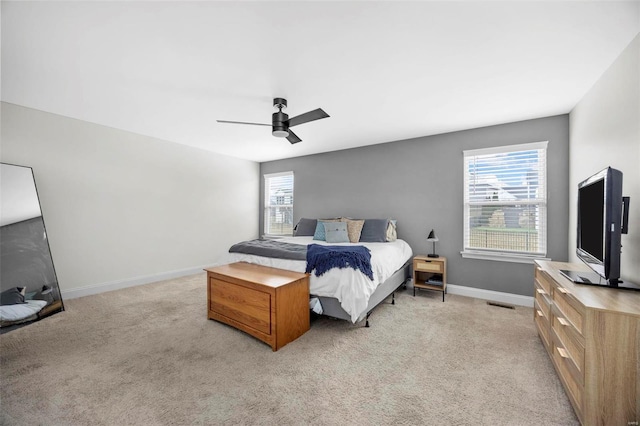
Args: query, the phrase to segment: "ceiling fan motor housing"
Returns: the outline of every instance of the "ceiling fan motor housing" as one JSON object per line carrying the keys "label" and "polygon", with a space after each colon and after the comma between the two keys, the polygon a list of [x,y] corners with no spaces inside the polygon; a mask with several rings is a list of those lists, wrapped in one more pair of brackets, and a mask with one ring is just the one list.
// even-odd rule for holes
{"label": "ceiling fan motor housing", "polygon": [[289,136],[288,127],[288,114],[282,112],[282,108],[286,108],[287,104],[286,100],[282,98],[274,98],[274,106],[278,108],[278,112],[273,113],[272,118],[272,135],[278,137],[285,137]]}

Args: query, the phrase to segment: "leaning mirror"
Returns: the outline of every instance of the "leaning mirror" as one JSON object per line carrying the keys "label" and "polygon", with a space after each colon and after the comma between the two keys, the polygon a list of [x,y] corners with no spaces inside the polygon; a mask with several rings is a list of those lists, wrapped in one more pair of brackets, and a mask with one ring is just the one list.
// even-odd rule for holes
{"label": "leaning mirror", "polygon": [[32,168],[2,163],[0,167],[0,332],[6,332],[64,310],[40,206]]}

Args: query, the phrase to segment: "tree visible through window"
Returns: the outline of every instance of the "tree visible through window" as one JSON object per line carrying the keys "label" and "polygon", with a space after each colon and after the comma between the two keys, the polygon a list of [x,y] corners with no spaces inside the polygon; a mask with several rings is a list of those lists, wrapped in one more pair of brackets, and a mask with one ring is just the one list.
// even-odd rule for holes
{"label": "tree visible through window", "polygon": [[293,172],[281,172],[283,173],[268,174],[264,175],[265,186],[264,233],[267,235],[293,235],[293,190],[294,179]]}
{"label": "tree visible through window", "polygon": [[546,255],[547,192],[546,187],[546,156],[547,142],[534,143],[466,151],[464,153],[464,254],[475,253],[538,257]]}

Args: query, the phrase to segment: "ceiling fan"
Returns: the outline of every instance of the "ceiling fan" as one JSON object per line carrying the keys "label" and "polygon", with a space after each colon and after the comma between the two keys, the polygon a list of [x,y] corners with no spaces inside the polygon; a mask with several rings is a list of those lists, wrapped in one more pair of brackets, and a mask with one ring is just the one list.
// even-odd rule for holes
{"label": "ceiling fan", "polygon": [[330,117],[327,113],[320,108],[313,110],[291,118],[281,110],[287,107],[287,100],[283,98],[274,98],[273,103],[274,107],[279,111],[272,114],[272,123],[270,124],[221,120],[216,121],[220,123],[241,124],[251,125],[272,126],[272,135],[278,137],[286,137],[291,144],[301,142],[300,138],[289,129],[291,127],[316,120]]}

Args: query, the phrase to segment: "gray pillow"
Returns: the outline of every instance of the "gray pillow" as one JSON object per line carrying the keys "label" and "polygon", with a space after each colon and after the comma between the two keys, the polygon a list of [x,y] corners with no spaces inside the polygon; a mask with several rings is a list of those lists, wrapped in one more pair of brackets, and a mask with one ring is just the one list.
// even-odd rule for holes
{"label": "gray pillow", "polygon": [[326,238],[326,242],[331,243],[350,243],[349,238],[347,230],[347,222],[325,222],[324,225]]}
{"label": "gray pillow", "polygon": [[0,294],[0,305],[9,305],[22,304],[26,303],[25,300],[25,293],[26,287],[14,287],[1,293]]}
{"label": "gray pillow", "polygon": [[317,223],[317,219],[301,218],[295,228],[294,236],[313,236],[315,232]]}
{"label": "gray pillow", "polygon": [[387,242],[387,228],[389,224],[389,219],[366,219],[362,230],[360,238],[360,242]]}

